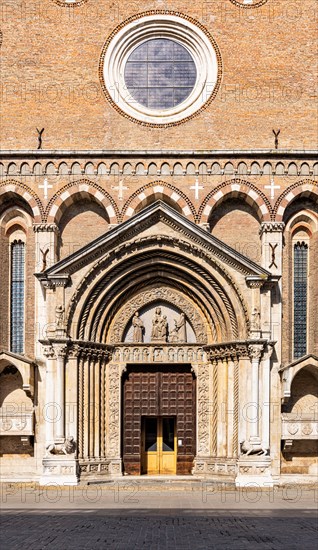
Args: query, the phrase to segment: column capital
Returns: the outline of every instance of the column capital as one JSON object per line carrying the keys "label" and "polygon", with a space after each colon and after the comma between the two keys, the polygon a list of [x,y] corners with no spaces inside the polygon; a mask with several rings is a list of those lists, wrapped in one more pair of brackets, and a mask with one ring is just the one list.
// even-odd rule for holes
{"label": "column capital", "polygon": [[49,224],[43,223],[36,223],[34,224],[33,225],[33,231],[36,233],[47,232],[59,234],[59,227],[54,223],[47,223]]}
{"label": "column capital", "polygon": [[63,343],[64,344],[55,344],[54,342],[53,346],[55,353],[56,357],[59,358],[63,358],[63,359],[67,356],[68,350],[68,345]]}
{"label": "column capital", "polygon": [[52,345],[43,345],[43,355],[48,359],[55,359],[55,353],[54,349]]}
{"label": "column capital", "polygon": [[281,232],[282,233],[285,227],[285,223],[282,222],[268,221],[262,223],[259,231],[261,236],[265,233]]}
{"label": "column capital", "polygon": [[264,348],[264,344],[260,344],[254,343],[256,344],[249,344],[248,348],[249,356],[252,362],[256,362],[257,361],[259,363],[263,354]]}

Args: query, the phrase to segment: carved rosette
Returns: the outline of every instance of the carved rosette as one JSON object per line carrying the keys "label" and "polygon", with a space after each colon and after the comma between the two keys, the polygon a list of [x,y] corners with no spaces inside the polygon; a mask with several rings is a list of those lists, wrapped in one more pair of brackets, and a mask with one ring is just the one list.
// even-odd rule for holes
{"label": "carved rosette", "polygon": [[210,370],[210,364],[200,364],[198,370],[198,377],[197,382],[198,386],[197,393],[198,429],[198,444],[197,455],[200,457],[210,455],[210,446],[209,423],[209,392]]}
{"label": "carved rosette", "polygon": [[116,318],[111,330],[110,341],[112,343],[118,343],[122,341],[125,329],[128,323],[135,313],[143,307],[157,301],[164,301],[172,304],[185,313],[185,314],[195,333],[196,341],[203,344],[207,342],[207,335],[205,326],[198,312],[189,300],[188,300],[180,293],[167,287],[160,287],[142,292],[126,303],[124,307]]}

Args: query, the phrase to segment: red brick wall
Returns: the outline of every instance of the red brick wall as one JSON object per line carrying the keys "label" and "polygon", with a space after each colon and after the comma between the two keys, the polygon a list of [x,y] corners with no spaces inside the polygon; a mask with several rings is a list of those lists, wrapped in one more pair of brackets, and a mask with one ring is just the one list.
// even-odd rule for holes
{"label": "red brick wall", "polygon": [[211,218],[210,222],[212,234],[229,245],[242,254],[256,262],[260,262],[261,246],[259,232],[260,224],[251,207],[239,200],[228,200],[216,209]]}
{"label": "red brick wall", "polygon": [[64,258],[101,235],[107,231],[108,227],[108,222],[106,219],[105,213],[101,207],[89,201],[82,201],[69,207],[62,218],[60,223],[61,235],[59,240],[60,248],[60,259]]}
{"label": "red brick wall", "polygon": [[[149,148],[203,149],[270,148],[274,143],[272,128],[281,129],[280,143],[283,148],[315,148],[317,139],[315,52],[312,41],[316,35],[317,5],[314,0],[290,2],[286,0],[269,0],[262,8],[241,9],[227,0],[199,1],[191,4],[188,0],[173,0],[166,2],[115,0],[89,1],[79,8],[64,8],[49,0],[44,0],[32,3],[3,1],[3,12],[1,142],[2,149],[33,149],[37,147],[36,128],[45,127],[44,147],[48,149],[120,149]],[[220,91],[207,109],[187,124],[164,130],[147,129],[126,119],[116,112],[103,96],[98,75],[98,68],[102,47],[112,31],[128,17],[155,8],[183,12],[205,25],[217,42],[223,60],[224,74]]]}

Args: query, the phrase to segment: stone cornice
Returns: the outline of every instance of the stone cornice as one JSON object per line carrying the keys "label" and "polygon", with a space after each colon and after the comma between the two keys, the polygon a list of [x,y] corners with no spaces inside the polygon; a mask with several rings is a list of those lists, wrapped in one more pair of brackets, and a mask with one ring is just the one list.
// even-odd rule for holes
{"label": "stone cornice", "polygon": [[318,150],[259,149],[251,150],[233,150],[228,150],[6,150],[0,151],[0,159],[12,159],[16,158],[31,159],[55,158],[59,159],[66,158],[102,158],[191,158],[208,159],[233,158],[273,159],[277,160],[282,159],[316,159],[318,155]]}
{"label": "stone cornice", "polygon": [[43,273],[36,273],[35,276],[40,282],[44,288],[51,289],[59,287],[61,287],[65,288],[71,283],[71,279],[69,275],[70,274],[66,274],[52,275],[48,278],[47,275]]}

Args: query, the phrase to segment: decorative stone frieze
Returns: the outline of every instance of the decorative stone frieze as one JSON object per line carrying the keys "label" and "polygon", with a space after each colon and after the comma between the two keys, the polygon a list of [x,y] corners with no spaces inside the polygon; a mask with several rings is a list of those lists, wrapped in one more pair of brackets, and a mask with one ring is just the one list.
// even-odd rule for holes
{"label": "decorative stone frieze", "polygon": [[113,363],[110,363],[108,369],[108,389],[109,393],[108,414],[108,437],[107,456],[113,458],[118,459],[120,456],[120,417],[121,413],[120,408],[121,384],[121,377],[125,367],[121,365]]}
{"label": "decorative stone frieze", "polygon": [[197,475],[203,474],[201,475],[207,476],[207,479],[215,479],[227,481],[234,481],[237,474],[237,462],[235,459],[221,458],[210,458],[202,459],[204,458],[196,459],[194,473]]}
{"label": "decorative stone frieze", "polygon": [[316,413],[316,419],[314,416],[314,412],[312,415],[308,414],[304,414],[300,415],[289,413],[282,413],[282,431],[281,440],[297,440],[318,439],[318,418]]}
{"label": "decorative stone frieze", "polygon": [[207,356],[203,348],[195,345],[180,346],[167,343],[158,345],[141,344],[137,345],[131,344],[125,344],[115,347],[112,356],[113,361],[124,363],[179,363],[188,363],[205,361]]}
{"label": "decorative stone frieze", "polygon": [[43,471],[42,475],[40,479],[40,485],[60,484],[61,485],[77,485],[79,478],[78,463],[76,459],[58,455],[50,458],[44,458],[42,462],[43,467]]}
{"label": "decorative stone frieze", "polygon": [[271,458],[266,456],[261,457],[253,456],[248,456],[239,457],[237,464],[238,473],[235,481],[236,487],[266,487],[268,488],[273,486],[274,482],[271,473]]}
{"label": "decorative stone frieze", "polygon": [[20,414],[6,414],[5,410],[0,412],[0,435],[21,436],[27,436],[34,435],[34,411],[24,412]]}
{"label": "decorative stone frieze", "polygon": [[111,462],[110,460],[102,459],[95,459],[90,461],[80,460],[79,463],[79,472],[81,479],[90,478],[99,478],[102,476],[108,476],[110,473],[111,467],[110,469]]}
{"label": "decorative stone frieze", "polygon": [[210,456],[210,444],[209,421],[209,395],[210,373],[210,364],[201,364],[198,368],[197,391],[197,424],[198,436],[197,457]]}
{"label": "decorative stone frieze", "polygon": [[[242,358],[243,359],[250,358],[253,350],[258,352],[264,350],[268,340],[260,339],[256,340],[237,341],[225,343],[209,345],[210,346],[204,346],[204,350],[207,354],[210,361],[221,361],[226,360],[237,361]],[[254,349],[255,346],[259,346],[258,348]]]}

